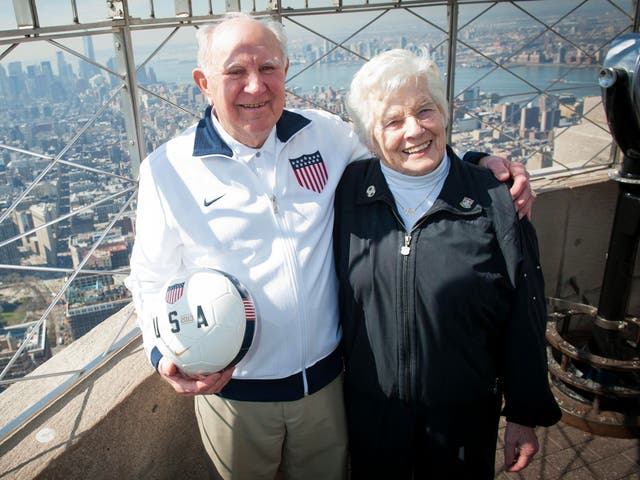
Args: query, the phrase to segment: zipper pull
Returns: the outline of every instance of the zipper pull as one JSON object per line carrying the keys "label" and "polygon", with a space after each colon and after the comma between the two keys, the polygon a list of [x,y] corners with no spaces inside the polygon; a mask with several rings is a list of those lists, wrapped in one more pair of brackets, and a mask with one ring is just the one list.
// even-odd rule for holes
{"label": "zipper pull", "polygon": [[410,247],[411,235],[406,235],[405,238],[405,242],[403,246],[401,247],[400,252],[403,256],[408,256],[410,252]]}
{"label": "zipper pull", "polygon": [[275,195],[272,195],[270,198],[272,205],[272,207],[274,214],[278,214],[279,210],[278,208],[277,199]]}

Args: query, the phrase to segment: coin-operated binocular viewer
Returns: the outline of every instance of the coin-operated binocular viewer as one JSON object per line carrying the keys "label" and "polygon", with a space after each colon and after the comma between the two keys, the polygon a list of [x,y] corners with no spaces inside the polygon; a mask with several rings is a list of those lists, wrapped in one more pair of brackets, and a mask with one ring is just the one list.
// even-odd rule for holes
{"label": "coin-operated binocular viewer", "polygon": [[626,312],[631,289],[640,233],[640,34],[630,34],[619,37],[611,44],[599,76],[603,103],[610,131],[622,154],[621,168],[610,176],[619,185],[619,191],[598,307],[594,307],[551,299],[547,336],[550,347],[549,364],[554,392],[563,411],[563,421],[595,434],[619,437],[640,437],[640,321]]}

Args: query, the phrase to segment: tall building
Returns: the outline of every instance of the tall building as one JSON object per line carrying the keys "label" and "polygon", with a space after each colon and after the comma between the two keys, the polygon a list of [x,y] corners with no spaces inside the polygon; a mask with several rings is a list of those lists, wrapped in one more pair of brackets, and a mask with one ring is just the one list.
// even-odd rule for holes
{"label": "tall building", "polygon": [[520,106],[510,102],[508,102],[501,105],[501,122],[509,124],[517,124],[520,118]]}
{"label": "tall building", "polygon": [[22,68],[22,63],[19,61],[15,61],[8,64],[8,97],[12,98],[16,101],[26,93],[25,77]]}
{"label": "tall building", "polygon": [[540,107],[534,106],[530,103],[521,111],[520,124],[520,132],[523,132],[527,130],[532,128],[537,129],[540,127],[539,117],[540,113]]}
{"label": "tall building", "polygon": [[42,61],[40,64],[40,68],[43,75],[49,80],[53,80],[54,75],[53,74],[52,65],[51,67],[51,62],[47,60],[48,61]]}
{"label": "tall building", "polygon": [[[51,353],[50,346],[47,340],[47,322],[45,319],[40,326],[39,331],[31,337],[26,347],[8,371],[6,375],[6,379],[15,378],[22,378],[42,363],[51,357]],[[12,326],[0,327],[0,371],[4,370],[37,322],[38,321],[35,321]],[[0,386],[0,391],[4,389]]]}
{"label": "tall building", "polygon": [[[130,242],[127,236],[119,235],[108,239],[95,249],[91,257],[86,263],[87,268],[102,269],[114,269],[128,266],[129,262],[130,246]],[[95,235],[90,232],[72,236],[69,240],[69,248],[74,268],[84,259],[91,249],[95,240]]]}
{"label": "tall building", "polygon": [[[85,80],[87,80],[99,73],[99,69],[94,65],[90,63],[85,61],[81,61],[80,66],[80,76]],[[84,52],[85,56],[95,62],[95,55],[92,37],[88,35],[83,38]]]}
{"label": "tall building", "polygon": [[[0,248],[0,263],[4,264],[15,265],[20,263],[20,255],[15,241]],[[17,227],[11,219],[8,219],[1,223],[0,224],[0,240],[4,241],[17,235]]]}
{"label": "tall building", "polygon": [[[38,244],[38,252],[42,260],[49,266],[57,266],[57,242],[55,229],[55,225],[50,225],[40,229],[36,232],[36,236]],[[34,228],[44,225],[54,220],[57,216],[56,207],[52,204],[39,203],[30,207],[30,211]]]}
{"label": "tall building", "polygon": [[1,65],[0,66],[0,96],[4,98],[8,95],[9,90],[8,79],[5,68]]}
{"label": "tall building", "polygon": [[96,275],[78,276],[71,284],[66,293],[66,316],[74,339],[79,338],[103,321],[111,316],[131,302],[130,294],[124,285],[115,283],[113,275]]}
{"label": "tall building", "polygon": [[565,45],[561,43],[560,45],[559,43],[558,50],[557,63],[566,63],[567,49]]}
{"label": "tall building", "polygon": [[[27,211],[19,211],[17,210],[13,212],[12,217],[13,221],[17,228],[19,234],[23,234],[33,228],[33,224],[31,214]],[[22,237],[21,242],[22,247],[29,247],[29,241],[27,237]]]}
{"label": "tall building", "polygon": [[542,111],[540,123],[540,130],[546,132],[553,130],[553,128],[559,126],[560,116],[560,109],[555,108]]}
{"label": "tall building", "polygon": [[73,80],[74,76],[72,66],[66,62],[63,51],[56,51],[56,63],[58,71],[58,75],[60,80],[63,84],[68,84]]}

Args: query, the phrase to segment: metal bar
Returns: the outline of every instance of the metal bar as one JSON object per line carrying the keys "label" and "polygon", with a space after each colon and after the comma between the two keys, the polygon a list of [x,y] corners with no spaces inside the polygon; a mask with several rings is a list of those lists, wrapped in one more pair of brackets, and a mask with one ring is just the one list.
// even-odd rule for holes
{"label": "metal bar", "polygon": [[39,23],[38,21],[37,10],[34,0],[13,0],[14,12],[16,20],[16,23],[19,28],[38,27]]}
{"label": "metal bar", "polygon": [[[8,270],[29,271],[60,273],[71,273],[76,270],[73,268],[65,268],[49,267],[26,265],[0,264],[0,269]],[[123,270],[119,269],[113,270],[103,270],[83,269],[78,273],[99,274],[106,274],[121,275],[128,274],[128,268]]]}
{"label": "metal bar", "polygon": [[125,93],[122,107],[125,123],[125,127],[129,140],[131,164],[131,173],[133,178],[137,178],[140,163],[146,155],[144,136],[140,114],[139,96],[137,87],[136,70],[133,45],[129,25],[130,18],[128,10],[126,10],[124,17],[126,23],[119,32],[114,33],[114,46],[116,62],[118,68],[125,71]]}
{"label": "metal bar", "polygon": [[76,2],[76,0],[71,0],[72,13],[73,17],[73,23],[77,24],[80,23],[79,20],[77,7]]}
{"label": "metal bar", "polygon": [[39,380],[46,378],[77,374],[82,372],[82,369],[78,369],[76,370],[71,370],[65,371],[55,372],[48,374],[33,375],[29,375],[22,377],[17,378],[13,378],[6,380],[0,380],[0,386],[24,381]]}
{"label": "metal bar", "polygon": [[19,44],[17,43],[13,43],[2,52],[2,54],[0,54],[0,61],[1,61],[13,51]]}
{"label": "metal bar", "polygon": [[[452,120],[454,113],[454,102],[455,76],[456,55],[458,24],[458,6],[456,0],[450,0],[447,5],[448,25],[448,29],[449,33],[447,45],[447,63],[445,67],[446,92],[446,96],[448,103],[448,118]],[[451,143],[452,133],[451,122],[449,120],[447,130],[447,143]]]}

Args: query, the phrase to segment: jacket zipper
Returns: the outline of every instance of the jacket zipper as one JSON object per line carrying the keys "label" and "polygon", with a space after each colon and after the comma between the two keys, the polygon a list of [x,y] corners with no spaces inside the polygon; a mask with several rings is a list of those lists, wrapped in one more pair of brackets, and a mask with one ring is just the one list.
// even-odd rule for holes
{"label": "jacket zipper", "polygon": [[[411,253],[412,232],[422,224],[426,220],[426,216],[417,221],[409,233],[404,234],[404,242],[399,249],[402,256],[401,289],[402,315],[402,343],[400,347],[400,365],[401,371],[399,389],[399,397],[410,401],[413,397],[413,392],[411,380],[411,360],[415,353],[411,350],[410,325],[410,319],[412,315],[409,311],[409,289],[415,287],[409,284],[408,276],[409,256]],[[394,215],[401,225],[404,225],[394,210]],[[416,317],[414,312],[413,317]]]}
{"label": "jacket zipper", "polygon": [[278,159],[281,152],[276,147],[276,163],[274,167],[274,183],[271,190],[271,194],[268,194],[275,222],[279,229],[284,247],[284,252],[285,256],[288,260],[288,267],[291,271],[292,281],[292,286],[295,292],[295,296],[298,300],[298,308],[300,323],[300,366],[303,383],[303,395],[307,396],[309,393],[308,381],[306,367],[306,361],[308,354],[308,349],[306,340],[308,327],[304,304],[306,300],[300,293],[297,271],[300,272],[295,248],[291,239],[291,230],[284,215],[280,214],[278,198],[276,194],[278,181],[277,171],[278,163]]}
{"label": "jacket zipper", "polygon": [[396,211],[392,207],[392,212],[397,221],[405,232],[404,241],[400,248],[399,252],[402,257],[400,294],[402,307],[401,332],[402,337],[399,352],[399,377],[398,394],[400,399],[410,400],[411,396],[410,367],[410,359],[411,353],[409,349],[410,341],[409,332],[408,293],[409,284],[407,279],[408,269],[408,261],[411,250],[411,241],[412,237],[410,233],[406,233],[404,223],[398,215]]}
{"label": "jacket zipper", "polygon": [[410,336],[410,330],[409,293],[408,268],[409,256],[411,249],[411,235],[405,235],[404,244],[401,248],[402,260],[402,273],[401,284],[402,306],[402,342],[401,349],[402,383],[400,387],[403,391],[400,392],[400,398],[404,398],[408,400],[412,398],[411,388],[410,367],[411,363]]}

